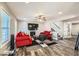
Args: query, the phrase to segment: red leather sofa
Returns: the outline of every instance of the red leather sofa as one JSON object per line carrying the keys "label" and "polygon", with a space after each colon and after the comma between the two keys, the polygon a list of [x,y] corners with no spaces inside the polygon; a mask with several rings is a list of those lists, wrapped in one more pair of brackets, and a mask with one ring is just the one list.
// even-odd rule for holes
{"label": "red leather sofa", "polygon": [[49,31],[46,31],[39,33],[42,34],[46,36],[47,38],[47,39],[51,40],[52,36],[51,32]]}
{"label": "red leather sofa", "polygon": [[32,44],[32,40],[30,36],[25,34],[26,33],[20,32],[18,34],[17,32],[16,39],[16,46],[17,48],[23,46],[31,45]]}

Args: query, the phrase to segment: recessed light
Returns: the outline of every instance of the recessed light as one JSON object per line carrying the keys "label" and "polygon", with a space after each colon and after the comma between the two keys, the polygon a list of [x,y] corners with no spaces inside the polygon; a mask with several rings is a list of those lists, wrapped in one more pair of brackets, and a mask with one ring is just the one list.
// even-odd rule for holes
{"label": "recessed light", "polygon": [[27,1],[25,3],[27,4],[31,2]]}
{"label": "recessed light", "polygon": [[43,21],[41,19],[38,21]]}
{"label": "recessed light", "polygon": [[58,12],[58,14],[62,14],[64,12],[59,11],[61,12]]}

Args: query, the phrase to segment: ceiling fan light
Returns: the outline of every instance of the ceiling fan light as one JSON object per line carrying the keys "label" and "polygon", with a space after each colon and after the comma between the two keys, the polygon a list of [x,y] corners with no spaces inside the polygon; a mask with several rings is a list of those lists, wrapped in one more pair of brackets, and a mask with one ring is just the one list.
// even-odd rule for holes
{"label": "ceiling fan light", "polygon": [[59,13],[58,11],[58,14],[62,14],[61,10]]}

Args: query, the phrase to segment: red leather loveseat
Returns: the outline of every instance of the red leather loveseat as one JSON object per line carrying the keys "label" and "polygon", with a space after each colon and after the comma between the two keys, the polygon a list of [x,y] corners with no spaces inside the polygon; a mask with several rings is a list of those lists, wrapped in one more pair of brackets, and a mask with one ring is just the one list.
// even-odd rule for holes
{"label": "red leather loveseat", "polygon": [[17,32],[16,39],[16,46],[17,48],[22,46],[31,45],[32,44],[32,40],[30,36],[25,34],[26,33],[20,32],[18,34]]}
{"label": "red leather loveseat", "polygon": [[49,31],[46,31],[39,33],[42,34],[46,36],[47,38],[47,39],[51,40],[52,36],[51,32]]}

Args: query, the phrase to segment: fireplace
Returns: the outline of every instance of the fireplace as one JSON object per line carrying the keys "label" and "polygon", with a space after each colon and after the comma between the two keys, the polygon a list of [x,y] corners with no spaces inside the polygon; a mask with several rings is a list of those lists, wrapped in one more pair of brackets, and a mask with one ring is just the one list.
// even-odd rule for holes
{"label": "fireplace", "polygon": [[35,35],[35,31],[31,31],[30,34],[30,36],[34,36]]}

